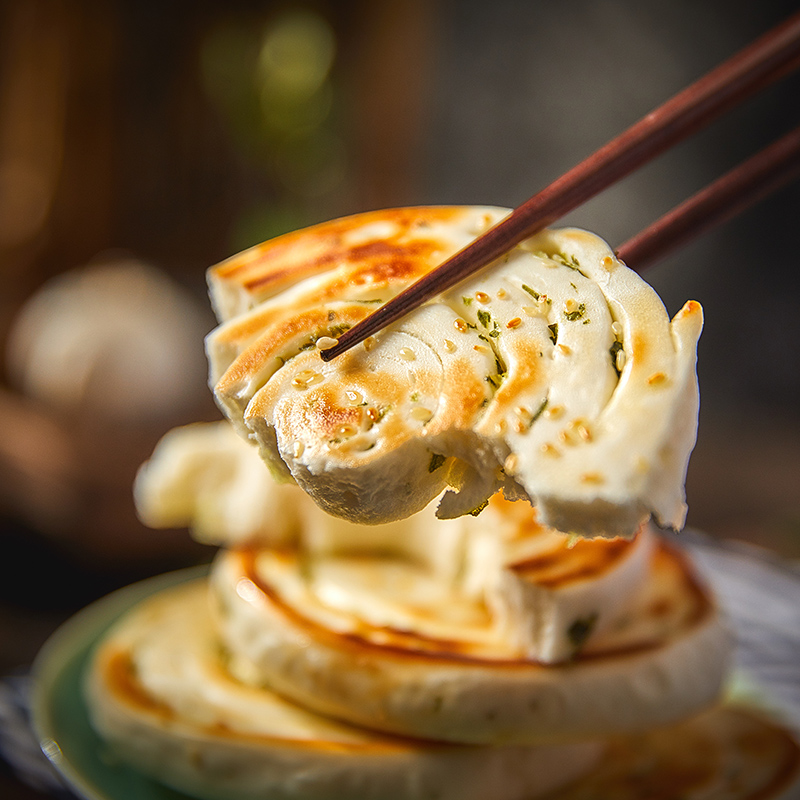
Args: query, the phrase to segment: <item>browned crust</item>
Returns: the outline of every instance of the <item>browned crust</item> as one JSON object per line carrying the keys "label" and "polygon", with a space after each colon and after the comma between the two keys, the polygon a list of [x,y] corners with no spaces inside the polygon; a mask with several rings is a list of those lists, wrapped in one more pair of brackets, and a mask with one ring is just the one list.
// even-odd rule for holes
{"label": "browned crust", "polygon": [[268,359],[289,354],[290,346],[304,336],[308,335],[310,344],[312,336],[326,333],[335,325],[343,325],[352,326],[369,314],[369,308],[354,306],[349,306],[332,318],[329,310],[318,308],[308,309],[294,315],[279,314],[251,345],[241,352],[218,381],[216,391],[225,393],[227,387],[246,379],[259,371],[261,367]]}
{"label": "browned crust", "polygon": [[[619,800],[673,800],[720,779],[735,782],[735,778],[720,774],[726,755],[720,748],[728,747],[734,756],[764,764],[764,784],[744,794],[730,796],[736,800],[768,800],[787,790],[800,775],[800,747],[790,733],[751,709],[724,707],[706,712],[698,718],[651,731],[612,737],[607,744],[603,760],[599,766],[569,786],[547,796],[552,800],[574,800],[587,797],[613,796]],[[300,740],[264,735],[238,733],[222,724],[193,725],[199,735],[259,747],[272,747],[346,755],[468,748],[472,745],[445,744],[399,736],[382,735],[381,741],[366,743],[340,743],[327,740]],[[116,701],[156,720],[157,724],[179,722],[174,711],[148,693],[136,679],[135,668],[128,652],[115,649],[100,659],[99,677],[106,682]],[[736,734],[720,744],[704,727],[703,718],[717,728],[736,726]]]}
{"label": "browned crust", "polygon": [[162,720],[170,720],[174,718],[174,712],[172,708],[155,698],[145,690],[137,679],[135,665],[128,652],[120,649],[114,649],[107,652],[100,657],[98,667],[101,679],[106,685],[111,694],[118,700],[123,700],[128,706],[155,716]]}
{"label": "browned crust", "polygon": [[[469,653],[470,643],[430,637],[386,626],[370,626],[365,622],[360,623],[364,633],[335,633],[303,615],[284,601],[260,575],[257,566],[257,550],[238,550],[237,554],[241,564],[242,574],[259,592],[264,603],[293,626],[325,647],[350,651],[354,657],[370,653],[399,660],[456,665],[528,670],[535,668],[546,670],[570,669],[577,663],[634,657],[664,646],[664,639],[656,639],[622,647],[581,653],[565,665],[546,664],[536,659],[524,658],[509,659],[505,658],[492,659]],[[659,540],[653,558],[681,571],[682,593],[692,598],[691,613],[684,619],[683,632],[687,633],[705,623],[714,612],[714,605],[700,584],[688,560],[680,551]],[[369,636],[385,639],[386,644],[373,641]]]}
{"label": "browned crust", "polygon": [[[436,748],[447,749],[457,749],[470,746],[456,743],[438,743],[399,735],[380,733],[373,742],[338,742],[325,739],[299,739],[261,734],[247,734],[233,730],[221,723],[206,725],[190,723],[198,735],[258,746],[277,746],[302,750],[313,750],[334,753],[388,753],[406,751],[424,748],[429,751]],[[146,715],[162,726],[166,723],[172,727],[181,720],[174,709],[152,695],[137,679],[135,665],[129,652],[121,649],[113,649],[101,655],[96,664],[97,678],[105,684],[114,701],[138,714]]]}
{"label": "browned crust", "polygon": [[529,580],[542,588],[555,589],[583,580],[600,576],[607,572],[623,558],[633,545],[634,540],[619,538],[613,539],[581,539],[568,548],[560,548],[556,551],[524,560],[513,565],[513,570],[521,577]]}
{"label": "browned crust", "polygon": [[[249,294],[264,296],[292,283],[342,264],[360,265],[351,280],[356,282],[363,281],[370,275],[380,282],[408,280],[426,273],[435,266],[436,256],[445,244],[434,238],[425,239],[421,232],[432,222],[446,222],[464,214],[465,208],[444,206],[391,209],[364,213],[334,220],[277,237],[221,263],[210,270],[211,277],[237,284]],[[393,235],[349,246],[345,244],[345,234],[373,223],[392,223],[397,229]],[[413,242],[403,241],[413,229],[415,237]]]}
{"label": "browned crust", "polygon": [[[594,770],[573,784],[547,795],[547,800],[585,800],[589,798],[613,798],[619,800],[672,800],[706,794],[709,788],[714,787],[714,794],[737,800],[768,800],[785,792],[800,775],[800,746],[788,731],[766,720],[759,712],[743,707],[720,707],[684,722],[664,728],[611,738],[603,760]],[[754,774],[764,773],[754,779],[761,785],[746,787],[736,769],[749,770],[750,783]]]}

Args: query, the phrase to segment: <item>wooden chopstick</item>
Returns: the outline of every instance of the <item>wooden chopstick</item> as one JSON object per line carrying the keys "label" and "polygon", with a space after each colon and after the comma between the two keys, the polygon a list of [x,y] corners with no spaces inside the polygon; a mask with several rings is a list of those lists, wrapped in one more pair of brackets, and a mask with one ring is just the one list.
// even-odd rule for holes
{"label": "wooden chopstick", "polygon": [[616,251],[617,257],[636,271],[640,271],[696,236],[729,219],[800,176],[800,126],[692,196],[621,245]]}
{"label": "wooden chopstick", "polygon": [[502,221],[342,335],[333,347],[319,351],[323,360],[328,361],[382,329],[439,293],[463,280],[505,253],[521,241],[533,235],[678,142],[700,129],[721,114],[800,65],[800,16],[799,12],[767,33],[647,115],[516,209]]}

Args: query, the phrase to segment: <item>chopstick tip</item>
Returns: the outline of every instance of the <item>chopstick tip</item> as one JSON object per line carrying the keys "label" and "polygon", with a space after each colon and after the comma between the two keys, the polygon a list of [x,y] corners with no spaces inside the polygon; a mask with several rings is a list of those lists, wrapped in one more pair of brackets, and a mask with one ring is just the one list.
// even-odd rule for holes
{"label": "chopstick tip", "polygon": [[341,344],[339,340],[328,337],[321,337],[317,341],[317,348],[319,351],[321,359],[325,362],[329,362],[330,361],[346,348],[346,344]]}

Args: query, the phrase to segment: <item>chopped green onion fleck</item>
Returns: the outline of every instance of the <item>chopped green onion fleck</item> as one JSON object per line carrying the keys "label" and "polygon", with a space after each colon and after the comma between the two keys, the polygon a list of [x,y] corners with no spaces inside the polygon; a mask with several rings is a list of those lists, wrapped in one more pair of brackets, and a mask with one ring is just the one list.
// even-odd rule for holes
{"label": "chopped green onion fleck", "polygon": [[597,611],[584,617],[576,619],[567,630],[567,635],[570,641],[576,649],[580,648],[588,639],[597,623],[598,617]]}
{"label": "chopped green onion fleck", "polygon": [[436,453],[432,453],[431,458],[429,464],[429,473],[432,473],[441,467],[444,463],[446,459],[444,455]]}
{"label": "chopped green onion fleck", "polygon": [[538,408],[534,413],[530,421],[530,424],[533,424],[543,413],[546,409],[549,401],[547,396],[542,402]]}
{"label": "chopped green onion fleck", "polygon": [[619,351],[623,349],[623,344],[619,340],[615,340],[615,341],[609,349],[612,364],[618,376],[622,374],[617,365],[617,355]]}
{"label": "chopped green onion fleck", "polygon": [[533,297],[534,299],[539,300],[542,295],[527,285],[523,283],[521,288]]}
{"label": "chopped green onion fleck", "polygon": [[580,303],[577,308],[569,312],[563,312],[566,319],[570,321],[576,321],[582,318],[585,314],[586,308],[584,303]]}

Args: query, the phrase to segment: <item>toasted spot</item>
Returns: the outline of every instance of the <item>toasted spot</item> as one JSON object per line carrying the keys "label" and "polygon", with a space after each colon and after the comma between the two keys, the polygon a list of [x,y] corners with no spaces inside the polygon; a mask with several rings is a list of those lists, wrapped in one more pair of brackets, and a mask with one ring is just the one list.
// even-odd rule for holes
{"label": "toasted spot", "polygon": [[676,316],[680,318],[691,316],[702,313],[702,306],[696,301],[689,300],[685,303]]}
{"label": "toasted spot", "polygon": [[[211,268],[210,279],[238,286],[255,301],[269,297],[300,280],[343,265],[355,267],[360,274],[353,280],[362,284],[385,279],[393,282],[413,280],[428,272],[453,250],[448,242],[435,238],[430,231],[430,223],[451,221],[464,215],[464,209],[451,206],[380,210],[334,220],[281,236],[254,247]],[[330,291],[341,292],[347,285],[340,285]]]}
{"label": "toasted spot", "polygon": [[129,654],[123,651],[116,651],[106,655],[102,664],[103,676],[113,693],[127,703],[166,719],[174,718],[174,712],[170,707],[154,698],[144,690],[137,679],[135,666]]}
{"label": "toasted spot", "polygon": [[515,572],[530,582],[549,589],[561,588],[574,582],[596,578],[610,571],[619,561],[625,557],[633,545],[633,540],[621,539],[590,539],[580,538],[569,547],[565,546],[542,556],[529,559],[512,566]]}
{"label": "toasted spot", "polygon": [[563,406],[557,405],[548,406],[543,413],[546,418],[556,419],[560,418],[564,414],[564,410]]}
{"label": "toasted spot", "polygon": [[305,405],[303,416],[311,429],[329,438],[333,438],[344,435],[350,430],[354,433],[359,428],[362,415],[361,408],[340,405],[335,399],[333,392],[323,392],[317,391]]}
{"label": "toasted spot", "polygon": [[645,336],[640,333],[637,333],[632,336],[632,341],[629,349],[631,357],[640,362],[642,362],[644,358],[646,358],[648,349]]}

